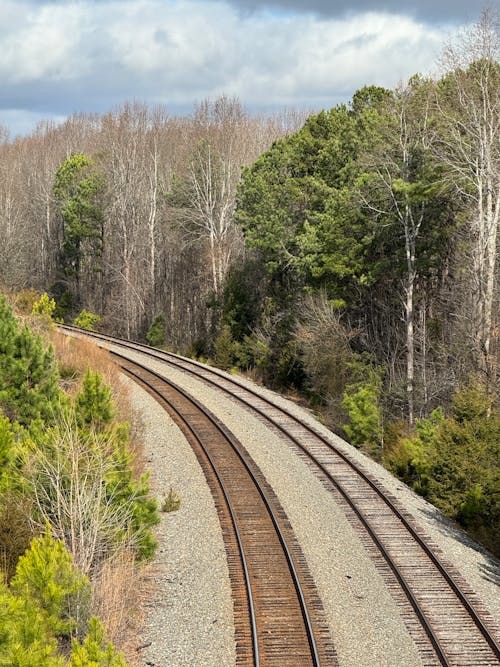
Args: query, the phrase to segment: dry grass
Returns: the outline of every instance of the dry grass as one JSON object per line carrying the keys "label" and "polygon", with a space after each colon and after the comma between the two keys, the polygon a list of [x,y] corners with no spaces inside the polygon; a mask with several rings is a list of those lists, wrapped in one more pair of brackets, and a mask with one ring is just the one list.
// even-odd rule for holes
{"label": "dry grass", "polygon": [[144,614],[145,604],[148,598],[148,587],[143,585],[148,578],[147,573],[151,566],[136,566],[132,553],[124,551],[105,563],[93,584],[93,613],[99,616],[105,627],[107,638],[123,653],[129,667],[138,667],[142,664],[137,649],[141,642],[138,638],[138,633]]}

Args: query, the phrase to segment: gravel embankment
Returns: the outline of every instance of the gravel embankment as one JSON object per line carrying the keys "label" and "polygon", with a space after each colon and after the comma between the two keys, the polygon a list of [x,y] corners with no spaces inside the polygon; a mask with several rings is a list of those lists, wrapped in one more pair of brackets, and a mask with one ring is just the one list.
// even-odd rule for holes
{"label": "gravel embankment", "polygon": [[[380,575],[342,511],[300,456],[278,436],[258,420],[233,402],[196,379],[157,362],[148,361],[154,368],[184,387],[205,404],[229,427],[250,452],[273,488],[287,513],[317,585],[331,629],[341,667],[395,667],[421,665],[421,661],[403,623],[397,606],[389,593]],[[377,464],[365,457],[324,428],[306,411],[272,392],[267,392],[277,402],[283,401],[287,408],[310,421],[354,456],[384,484],[415,517],[422,527],[465,578],[495,618],[499,618],[499,600],[495,577],[498,573],[498,562],[471,542],[436,510]],[[162,602],[165,606],[158,618],[171,627],[170,615],[183,619],[185,638],[180,643],[189,647],[190,637],[198,632],[199,622],[188,613],[182,614],[183,605],[189,609],[198,603],[194,601],[210,594],[201,582],[195,582],[188,573],[191,565],[185,561],[182,549],[176,566],[193,582],[192,588],[159,590],[159,600],[164,594],[172,596],[172,608],[167,598]],[[221,650],[222,643],[215,645],[212,655],[217,656],[215,662],[204,661],[180,662],[178,658],[153,663],[165,665],[232,664],[223,660],[234,660],[234,643],[231,636],[228,645]],[[190,476],[183,462],[168,454],[169,484],[177,485],[183,495],[184,475]],[[211,565],[207,575],[217,587],[226,588],[229,597],[226,568],[220,583],[216,579],[220,574]],[[190,525],[186,514],[186,525],[176,525],[170,539],[177,539],[177,531],[185,531],[188,545]],[[182,456],[177,445],[173,446],[180,458],[187,457],[197,464],[185,441]],[[145,420],[154,433],[155,427],[150,421],[150,408],[146,407]],[[206,542],[194,539],[203,553],[207,553]],[[141,360],[141,354],[129,352],[130,358]],[[206,484],[212,515],[217,519]],[[172,436],[163,426],[165,441]],[[184,523],[183,515],[179,512],[176,521]],[[197,567],[199,559],[195,554],[193,567]],[[151,403],[158,409],[156,403],[148,397],[146,404]],[[219,553],[224,558],[223,548],[219,542]],[[163,481],[161,492],[168,491]],[[174,611],[178,603],[181,611]]]}
{"label": "gravel embankment", "polygon": [[144,451],[146,466],[151,473],[150,482],[152,493],[157,497],[160,504],[171,487],[181,495],[181,508],[175,512],[161,514],[161,524],[155,529],[159,545],[152,568],[154,577],[153,596],[146,608],[147,615],[141,637],[136,640],[143,665],[159,667],[229,667],[235,664],[233,609],[226,555],[216,510],[202,471],[189,445],[180,431],[160,405],[135,383],[125,378],[130,387],[130,396],[134,410],[142,414]]}

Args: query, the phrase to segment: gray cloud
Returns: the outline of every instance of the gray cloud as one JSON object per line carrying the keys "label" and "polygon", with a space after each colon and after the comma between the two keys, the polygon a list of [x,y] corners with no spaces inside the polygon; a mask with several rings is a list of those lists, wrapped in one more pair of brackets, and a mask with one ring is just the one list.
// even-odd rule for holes
{"label": "gray cloud", "polygon": [[[312,108],[328,107],[349,98],[357,88],[369,83],[390,86],[418,71],[426,74],[435,62],[447,33],[445,27],[425,25],[411,17],[375,11],[335,16],[273,12],[240,12],[246,1],[228,3],[199,0],[143,0],[137,2],[82,0],[78,2],[35,2],[31,0],[0,0],[0,122],[15,126],[16,112],[25,124],[42,114],[57,118],[75,112],[103,112],[128,99],[165,104],[173,112],[190,108],[195,101],[221,94],[237,95],[249,109],[269,109],[282,105]],[[282,1],[282,5],[291,8],[295,0]],[[253,8],[267,3],[251,2]]]}
{"label": "gray cloud", "polygon": [[462,23],[474,20],[479,12],[479,8],[474,6],[469,0],[376,0],[323,0],[277,0],[226,0],[232,5],[244,11],[250,12],[263,9],[276,8],[283,10],[303,13],[312,12],[328,17],[378,10],[390,13],[407,15],[432,22],[441,21],[448,23]]}

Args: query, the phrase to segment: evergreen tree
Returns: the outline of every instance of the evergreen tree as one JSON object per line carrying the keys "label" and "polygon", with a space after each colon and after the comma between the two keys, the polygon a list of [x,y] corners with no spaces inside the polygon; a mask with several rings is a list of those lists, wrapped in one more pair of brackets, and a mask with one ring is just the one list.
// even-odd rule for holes
{"label": "evergreen tree", "polygon": [[83,642],[79,643],[76,639],[73,642],[73,647],[68,667],[126,667],[126,664],[122,656],[116,652],[112,644],[106,641],[104,629],[98,619],[94,617],[90,620],[88,633]]}
{"label": "evergreen tree", "polygon": [[28,551],[20,558],[16,570],[16,574],[11,583],[11,589],[13,593],[21,598],[28,599],[38,606],[44,615],[47,627],[54,636],[68,636],[77,628],[79,607],[77,603],[77,596],[83,596],[88,586],[88,580],[75,568],[72,558],[62,542],[53,538],[47,528],[45,534],[33,540]]}
{"label": "evergreen tree", "polygon": [[77,395],[75,401],[77,420],[81,426],[94,426],[99,430],[110,424],[115,413],[112,400],[110,387],[104,384],[102,380],[102,376],[97,372],[88,369],[85,375],[82,385],[82,390]]}
{"label": "evergreen tree", "polygon": [[33,334],[26,324],[21,330],[6,303],[5,298],[0,296],[0,334],[3,334],[0,344],[0,407],[6,416],[13,421],[17,420],[20,424],[27,425],[33,420],[41,418],[51,422],[57,409],[60,396],[58,385],[58,373],[52,348],[45,348],[42,338]]}

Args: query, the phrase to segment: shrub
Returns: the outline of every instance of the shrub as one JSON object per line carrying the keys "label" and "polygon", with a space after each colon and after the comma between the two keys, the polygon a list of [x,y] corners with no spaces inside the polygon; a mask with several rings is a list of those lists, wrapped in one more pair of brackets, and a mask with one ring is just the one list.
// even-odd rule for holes
{"label": "shrub", "polygon": [[168,493],[164,499],[161,507],[161,511],[167,513],[171,512],[176,511],[180,508],[181,504],[181,498],[177,492],[171,487]]}
{"label": "shrub", "polygon": [[75,400],[76,412],[78,423],[82,426],[93,426],[100,430],[106,425],[110,424],[114,416],[115,412],[112,401],[110,387],[104,384],[101,375],[97,372],[88,369],[84,378],[81,392],[78,393]]}
{"label": "shrub", "polygon": [[56,364],[52,348],[46,348],[41,337],[36,335],[25,325],[20,331],[18,324],[6,302],[4,297],[0,297],[0,407],[11,421],[16,420],[27,426],[33,419],[41,418],[49,421],[53,419],[59,402],[58,377]]}
{"label": "shrub", "polygon": [[90,620],[88,633],[81,645],[77,640],[73,640],[73,645],[70,660],[68,667],[126,667],[126,664],[122,656],[116,652],[112,644],[106,641],[105,636],[104,628],[97,618],[94,617]]}
{"label": "shrub", "polygon": [[238,356],[239,344],[233,340],[231,330],[228,325],[223,325],[217,337],[214,342],[215,360],[216,365],[220,368],[226,370],[230,369],[235,362]]}
{"label": "shrub", "polygon": [[32,308],[32,314],[37,315],[44,315],[51,318],[56,307],[55,300],[50,298],[47,293],[43,293],[38,301],[35,301]]}
{"label": "shrub", "polygon": [[480,385],[474,383],[456,392],[453,398],[453,413],[447,417],[441,408],[433,411],[429,418],[417,420],[414,433],[399,440],[385,458],[390,468],[450,517],[456,520],[497,554],[500,550],[500,537],[498,527],[500,523],[500,481],[498,463],[500,456],[500,415],[494,409],[491,399]]}
{"label": "shrub", "polygon": [[159,315],[153,319],[153,321],[146,335],[146,339],[148,343],[152,346],[158,347],[164,345],[166,339],[165,336],[165,319],[163,315]]}
{"label": "shrub", "polygon": [[94,331],[94,327],[102,321],[102,317],[87,310],[83,309],[78,316],[74,319],[73,324],[77,327],[90,331]]}
{"label": "shrub", "polygon": [[47,528],[44,535],[32,540],[30,547],[19,560],[11,586],[12,592],[22,598],[29,599],[41,609],[45,617],[50,632],[56,636],[68,636],[86,621],[82,616],[81,601],[89,591],[89,582],[76,568],[70,555],[62,542],[53,538]]}
{"label": "shrub", "polygon": [[57,642],[48,629],[46,616],[33,600],[15,595],[0,580],[0,664],[6,666],[39,667],[64,667],[65,662],[62,657],[57,655]]}
{"label": "shrub", "polygon": [[383,440],[382,417],[379,403],[382,386],[380,369],[374,369],[358,358],[350,364],[353,375],[364,378],[350,384],[344,390],[341,406],[349,418],[349,423],[341,424],[352,444],[358,447],[365,447],[373,454],[379,452]]}

